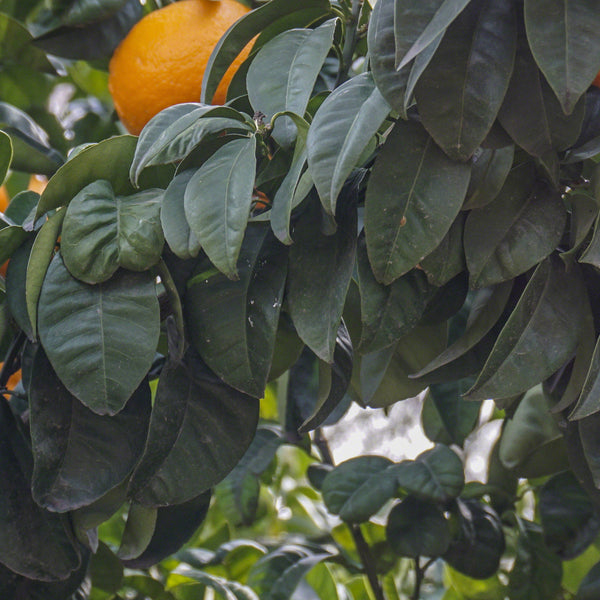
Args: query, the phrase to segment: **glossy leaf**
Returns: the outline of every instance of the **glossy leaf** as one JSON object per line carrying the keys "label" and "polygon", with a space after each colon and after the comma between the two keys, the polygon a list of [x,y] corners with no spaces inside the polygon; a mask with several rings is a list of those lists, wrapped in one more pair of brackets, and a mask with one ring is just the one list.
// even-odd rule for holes
{"label": "glossy leaf", "polygon": [[600,26],[600,17],[595,3],[591,0],[569,0],[565,2],[559,2],[555,0],[526,0],[524,4],[524,13],[528,41],[536,61],[559,100],[565,113],[570,114],[580,98],[588,88],[600,69],[600,45],[597,40],[596,32]]}
{"label": "glossy leaf", "polygon": [[258,401],[229,387],[208,370],[199,358],[192,358],[189,353],[185,365],[167,363],[160,377],[145,451],[131,479],[130,493],[136,501],[147,506],[162,506],[187,502],[222,480],[240,460],[254,436],[258,417]]}
{"label": "glossy leaf", "polygon": [[[398,122],[388,137],[375,163],[368,185],[365,206],[365,231],[369,257],[376,279],[386,285],[410,270],[438,246],[448,231],[459,211],[465,196],[470,175],[470,166],[450,160],[436,145],[419,124]],[[444,203],[438,202],[443,195]]]}
{"label": "glossy leaf", "polygon": [[27,311],[25,298],[26,290],[26,266],[29,260],[33,241],[31,237],[13,253],[6,272],[6,301],[11,314],[19,326],[27,335],[29,339],[33,339],[33,333]]}
{"label": "glossy leaf", "polygon": [[551,256],[538,266],[513,312],[499,335],[490,355],[477,380],[467,395],[468,399],[506,398],[525,391],[549,376],[569,359],[577,344],[583,314],[582,299],[584,295],[581,275],[577,269],[565,270],[559,258]]}
{"label": "glossy leaf", "polygon": [[[329,13],[330,9],[329,3],[325,0],[304,0],[301,5],[283,0],[274,0],[245,15],[230,27],[221,38],[213,50],[204,72],[201,101],[210,103],[221,79],[230,65],[244,47],[259,33],[268,26],[297,12],[313,9],[325,16]],[[317,17],[311,12],[311,20],[315,21]]]}
{"label": "glossy leaf", "polygon": [[0,183],[3,183],[6,177],[7,172],[11,162],[13,152],[12,149],[12,143],[10,137],[4,132],[0,130]]}
{"label": "glossy leaf", "polygon": [[[354,266],[356,247],[357,216],[355,206],[341,207],[337,217],[338,227],[333,235],[325,235],[320,230],[322,216],[319,205],[313,201],[310,207],[296,224],[293,235],[295,243],[290,247],[287,288],[287,297],[290,315],[299,336],[321,360],[331,363],[334,353],[337,334],[343,310],[344,303]],[[323,294],[323,289],[327,289],[327,295]]]}
{"label": "glossy leaf", "polygon": [[127,519],[120,546],[117,554],[120,559],[127,560],[138,558],[147,548],[152,538],[156,526],[158,509],[146,507],[142,505],[132,502],[127,513]]}
{"label": "glossy leaf", "polygon": [[160,207],[163,191],[158,189],[145,190],[129,196],[116,196],[109,181],[99,180],[82,189],[71,201],[66,209],[61,242],[61,252],[65,264],[73,276],[86,283],[95,284],[106,281],[121,267],[133,271],[145,271],[159,261],[164,241],[160,220]]}
{"label": "glossy leaf", "polygon": [[207,261],[200,263],[189,282],[184,301],[184,310],[192,342],[209,367],[228,384],[258,398],[262,396],[270,370],[283,295],[286,273],[287,248],[274,239],[267,225],[254,224],[248,228],[241,250],[237,268],[239,280],[232,281],[211,269]]}
{"label": "glossy leaf", "polygon": [[438,144],[452,159],[465,161],[470,158],[486,137],[497,115],[510,79],[516,47],[516,23],[513,3],[509,0],[500,0],[490,3],[479,0],[472,0],[448,28],[437,51],[420,77],[415,88],[415,94],[423,124]]}
{"label": "glossy leaf", "polygon": [[235,581],[229,581],[222,578],[190,567],[182,564],[175,569],[174,573],[194,580],[215,591],[218,595],[226,600],[259,600],[259,597],[254,593],[252,589]]}
{"label": "glossy leaf", "polygon": [[388,517],[386,532],[386,537],[394,552],[401,556],[415,558],[422,556],[435,557],[442,555],[448,548],[451,538],[451,534],[449,524],[440,508],[434,504],[426,502],[413,496],[409,496],[394,506]]}
{"label": "glossy leaf", "polygon": [[[142,453],[150,417],[150,391],[146,381],[135,391],[123,410],[113,417],[98,415],[87,408],[71,395],[58,379],[41,347],[34,358],[33,368],[36,375],[29,388],[31,433],[34,464],[32,487],[33,496],[38,504],[52,511],[64,512],[88,505],[97,500],[125,479],[133,469]],[[93,469],[88,469],[87,465],[94,465]]]}
{"label": "glossy leaf", "polygon": [[142,171],[149,166],[176,162],[182,160],[194,150],[207,135],[225,130],[235,130],[251,132],[253,128],[244,118],[242,114],[229,107],[217,107],[195,103],[182,103],[167,108],[155,115],[144,127],[140,134],[130,168],[130,179],[137,186]]}
{"label": "glossy leaf", "polygon": [[42,344],[54,369],[67,389],[90,409],[99,414],[114,414],[120,411],[144,377],[152,364],[159,335],[159,310],[153,277],[150,273],[134,273],[120,270],[107,283],[91,286],[74,279],[65,267],[61,257],[58,253],[51,262],[42,287],[38,317],[38,327]]}
{"label": "glossy leaf", "polygon": [[184,203],[185,213],[190,229],[213,264],[231,279],[236,279],[238,275],[236,265],[242,243],[251,206],[256,166],[255,150],[256,146],[255,137],[233,140],[214,153],[194,174],[188,183],[184,193]]}
{"label": "glossy leaf", "polygon": [[377,89],[370,73],[365,73],[350,79],[327,97],[316,113],[308,133],[307,144],[308,167],[324,208],[328,214],[335,215],[337,199],[347,178],[358,162],[364,150],[390,112],[390,107]]}
{"label": "glossy leaf", "polygon": [[538,184],[525,200],[507,181],[507,186],[501,190],[497,198],[483,208],[472,210],[467,218],[464,235],[465,254],[472,288],[487,286],[512,279],[536,265],[552,252],[561,240],[566,222],[567,215],[561,195],[545,184]]}
{"label": "glossy leaf", "polygon": [[600,373],[600,353],[599,344],[597,341],[591,360],[579,399],[575,408],[570,417],[573,419],[581,419],[595,414],[600,410],[600,406],[598,402],[597,387],[600,383],[599,379]]}
{"label": "glossy leaf", "polygon": [[[317,77],[332,45],[337,20],[333,19],[314,29],[290,29],[280,34],[262,46],[252,61],[247,76],[247,88],[249,100],[255,112],[260,111],[270,120],[277,112],[288,111],[304,116]],[[272,134],[273,138],[282,146],[291,146],[296,136],[296,126],[289,118],[283,117],[275,123]]]}

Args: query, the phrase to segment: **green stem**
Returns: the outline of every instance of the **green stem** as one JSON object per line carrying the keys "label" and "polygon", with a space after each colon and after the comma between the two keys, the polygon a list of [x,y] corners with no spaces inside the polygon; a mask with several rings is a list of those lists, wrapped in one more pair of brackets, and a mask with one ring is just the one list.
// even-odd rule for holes
{"label": "green stem", "polygon": [[335,84],[336,88],[346,81],[351,67],[355,49],[358,38],[357,31],[359,18],[363,0],[352,0],[352,13],[346,24],[346,33],[338,75]]}
{"label": "green stem", "polygon": [[436,558],[430,558],[422,567],[420,564],[420,557],[416,557],[414,563],[415,561],[415,585],[411,599],[412,600],[419,600],[422,585],[427,569],[435,562]]}

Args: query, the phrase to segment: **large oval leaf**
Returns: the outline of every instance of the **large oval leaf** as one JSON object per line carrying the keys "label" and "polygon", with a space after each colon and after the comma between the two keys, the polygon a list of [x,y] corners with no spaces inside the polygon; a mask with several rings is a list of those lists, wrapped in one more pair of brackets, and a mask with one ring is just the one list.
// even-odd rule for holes
{"label": "large oval leaf", "polygon": [[233,140],[219,149],[194,173],[187,186],[184,195],[184,203],[185,213],[191,230],[214,265],[232,280],[238,277],[236,265],[251,207],[256,165],[256,137]]}
{"label": "large oval leaf", "polygon": [[115,196],[111,183],[105,180],[98,180],[83,188],[71,201],[66,209],[61,244],[61,251],[65,264],[72,275],[81,281],[92,284],[100,283],[109,279],[119,267],[135,271],[145,271],[159,261],[164,241],[160,220],[160,206],[164,190],[156,189],[144,190],[128,196]]}
{"label": "large oval leaf", "polygon": [[167,363],[161,374],[152,414],[148,438],[144,454],[132,476],[130,492],[136,502],[149,506],[163,506],[182,503],[194,498],[223,479],[243,456],[254,436],[258,419],[258,400],[231,388],[214,375],[199,358],[188,352],[186,364]]}
{"label": "large oval leaf", "polygon": [[40,297],[38,329],[42,343],[54,369],[67,389],[93,411],[99,414],[114,414],[120,411],[147,373],[153,361],[160,330],[159,309],[153,276],[149,272],[137,273],[120,270],[108,282],[92,286],[78,281],[70,275],[64,264],[61,256],[57,253],[48,269]]}
{"label": "large oval leaf", "polygon": [[524,291],[516,307],[499,335],[490,355],[473,387],[466,395],[469,399],[482,400],[489,398],[506,398],[526,391],[549,376],[571,358],[577,344],[584,313],[582,301],[585,296],[584,284],[579,270],[571,268],[568,272],[559,258],[552,255],[539,265]]}
{"label": "large oval leaf", "polygon": [[525,0],[524,10],[528,41],[536,61],[559,100],[565,114],[570,114],[581,96],[587,90],[600,69],[600,43],[597,33],[600,28],[600,14],[597,3],[593,0]]}
{"label": "large oval leaf", "polygon": [[459,212],[466,193],[470,175],[470,166],[449,159],[437,146],[421,126],[413,122],[398,122],[389,135],[377,159],[370,178],[365,203],[365,229],[368,254],[375,276],[380,283],[388,284],[409,271],[438,246]]}
{"label": "large oval leaf", "polygon": [[254,225],[247,229],[238,264],[239,279],[233,282],[211,268],[207,261],[201,262],[189,282],[184,301],[185,314],[192,342],[210,368],[227,383],[235,388],[258,398],[263,395],[271,365],[286,275],[287,249],[276,240],[266,224]]}
{"label": "large oval leaf", "polygon": [[30,385],[30,419],[34,467],[32,487],[33,496],[38,504],[52,511],[64,512],[91,504],[117,485],[132,471],[142,453],[150,417],[150,390],[147,382],[142,383],[120,413],[112,417],[98,415],[87,408],[68,392],[56,375],[41,347],[36,354],[32,368],[36,374]]}
{"label": "large oval leaf", "polygon": [[[247,76],[247,87],[249,100],[255,111],[261,112],[270,120],[277,112],[290,111],[303,117],[318,75],[331,47],[337,22],[333,18],[314,30],[298,29],[288,30],[269,41],[260,49],[250,66]],[[296,136],[296,126],[288,117],[277,119],[273,129],[273,137],[281,146],[291,146]]]}
{"label": "large oval leaf", "polygon": [[378,130],[390,111],[390,107],[375,86],[371,74],[368,72],[352,78],[328,96],[316,113],[308,133],[307,144],[307,153],[309,170],[326,212],[334,216],[338,196],[348,176],[356,165],[368,143]]}
{"label": "large oval leaf", "polygon": [[455,160],[468,160],[485,138],[495,120],[510,79],[516,47],[516,23],[514,6],[512,0],[496,0],[490,3],[485,0],[472,0],[447,30],[438,49],[416,84],[415,93],[420,116],[425,127],[446,153]]}

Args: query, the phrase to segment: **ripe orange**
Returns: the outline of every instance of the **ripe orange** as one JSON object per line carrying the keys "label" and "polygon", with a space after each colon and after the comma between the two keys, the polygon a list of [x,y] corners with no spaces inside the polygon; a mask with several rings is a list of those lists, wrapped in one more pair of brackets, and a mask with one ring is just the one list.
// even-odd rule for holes
{"label": "ripe orange", "polygon": [[600,71],[596,76],[593,82],[592,81],[592,85],[597,86],[595,87],[600,87]]}
{"label": "ripe orange", "polygon": [[[136,24],[115,51],[109,65],[109,88],[118,116],[130,133],[139,134],[144,125],[155,115],[165,108],[178,103],[199,101],[203,75],[210,55],[215,45],[230,26],[250,10],[236,0],[181,0],[148,14]],[[226,91],[233,76],[251,49],[247,46],[235,60],[223,77],[213,100],[213,104],[223,104],[226,99]]]}

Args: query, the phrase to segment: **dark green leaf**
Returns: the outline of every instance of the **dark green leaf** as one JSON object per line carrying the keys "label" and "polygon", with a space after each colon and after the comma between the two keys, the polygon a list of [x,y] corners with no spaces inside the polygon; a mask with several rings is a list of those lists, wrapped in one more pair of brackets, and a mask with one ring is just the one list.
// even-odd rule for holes
{"label": "dark green leaf", "polygon": [[67,10],[60,15],[61,23],[69,25],[80,25],[97,21],[112,15],[124,6],[128,0],[105,0],[101,3],[96,0],[79,0],[81,1],[71,3]]}
{"label": "dark green leaf", "polygon": [[184,202],[185,214],[192,232],[214,265],[231,279],[236,279],[238,275],[236,265],[242,243],[251,206],[256,166],[255,150],[257,139],[253,136],[229,142],[213,154],[192,176],[184,192]]}
{"label": "dark green leaf", "polygon": [[597,342],[590,363],[577,404],[570,417],[573,419],[581,419],[597,413],[600,409],[600,405],[598,402],[598,396],[597,387],[600,383],[600,342]]}
{"label": "dark green leaf", "polygon": [[[0,59],[5,70],[10,65],[16,65],[19,69],[29,68],[51,74],[56,72],[43,51],[37,48],[32,45],[33,36],[23,24],[17,20],[15,7],[11,10],[7,7],[3,5],[3,14],[0,15],[0,28],[2,32],[0,35]],[[14,15],[13,19],[8,15]]]}
{"label": "dark green leaf", "polygon": [[0,476],[3,482],[3,487],[0,496],[0,562],[14,572],[24,576],[42,581],[54,581],[66,578],[79,567],[81,560],[80,554],[73,544],[67,532],[68,524],[63,516],[54,514],[44,510],[34,502],[30,491],[31,455],[25,439],[21,437],[17,424],[6,401],[0,395]]}
{"label": "dark green leaf", "polygon": [[7,172],[11,162],[13,152],[12,147],[12,143],[9,135],[4,132],[5,131],[0,131],[0,183],[3,183],[6,177]]}
{"label": "dark green leaf", "polygon": [[491,285],[514,278],[537,264],[552,252],[561,240],[565,226],[567,215],[562,199],[559,193],[546,184],[539,182],[527,198],[523,198],[520,193],[515,193],[511,181],[507,181],[507,185],[502,189],[496,199],[482,208],[472,210],[467,218],[464,235],[465,254],[470,277],[470,286],[474,288]]}
{"label": "dark green leaf", "polygon": [[556,475],[544,484],[540,491],[538,507],[545,540],[548,547],[553,550],[564,560],[570,560],[581,554],[596,537],[600,528],[600,520],[592,502],[577,480],[572,472],[568,471]]}
{"label": "dark green leaf", "polygon": [[239,279],[233,282],[211,268],[206,261],[200,263],[189,282],[184,301],[185,314],[192,342],[212,370],[228,384],[258,398],[262,396],[270,370],[286,275],[287,248],[275,240],[267,225],[254,224],[247,229],[238,264]]}
{"label": "dark green leaf", "polygon": [[368,260],[364,236],[360,236],[357,251],[357,257],[361,302],[362,332],[360,351],[364,354],[380,350],[396,342],[404,335],[414,328],[421,318],[433,292],[424,273],[418,270],[413,270],[388,285],[382,285],[375,278]]}
{"label": "dark green leaf", "polygon": [[97,500],[126,478],[133,469],[142,453],[150,417],[150,389],[145,381],[134,393],[121,412],[112,417],[98,415],[87,408],[71,395],[58,379],[42,349],[38,348],[35,356],[33,368],[35,375],[29,388],[31,433],[34,464],[32,487],[33,495],[37,503],[52,511],[64,512],[88,505]]}
{"label": "dark green leaf", "polygon": [[515,12],[512,0],[497,0],[492,3],[481,0],[472,0],[448,28],[435,54],[416,83],[415,94],[423,124],[441,148],[454,160],[468,160],[486,137],[495,119],[507,88],[512,70],[516,45],[516,25]]}
{"label": "dark green leaf", "polygon": [[26,304],[26,271],[34,239],[30,237],[27,241],[18,248],[13,254],[8,266],[6,274],[6,296],[7,304],[12,316],[23,331],[27,334],[30,339],[34,338]]}
{"label": "dark green leaf", "polygon": [[120,589],[123,578],[123,565],[106,544],[100,543],[98,549],[92,557],[90,564],[90,574],[93,586],[110,593],[115,593]]}
{"label": "dark green leaf", "polygon": [[439,444],[432,449],[421,454],[413,461],[404,461],[390,468],[390,475],[393,475],[398,486],[406,492],[420,498],[434,502],[445,502],[458,496],[462,490],[464,485],[463,465],[456,453],[446,446]]}
{"label": "dark green leaf", "polygon": [[413,496],[409,496],[400,503],[395,505],[388,517],[386,532],[387,539],[394,552],[401,556],[416,558],[421,556],[436,557],[445,553],[450,543],[451,537],[449,524],[440,508],[434,504],[424,501]]}
{"label": "dark green leaf", "polygon": [[583,301],[585,294],[580,272],[576,269],[565,271],[562,261],[556,256],[551,256],[537,267],[518,303],[499,335],[493,349],[476,382],[467,395],[468,399],[506,398],[525,391],[548,377],[569,360],[577,345],[584,312]]}
{"label": "dark green leaf", "polygon": [[[414,267],[440,244],[459,212],[465,196],[470,175],[470,166],[450,160],[436,145],[419,124],[398,122],[388,137],[377,159],[370,178],[365,203],[365,230],[369,257],[376,279],[387,285]],[[439,197],[444,197],[444,203],[439,202]]]}
{"label": "dark green leaf", "polygon": [[574,600],[596,600],[596,599],[600,593],[600,563],[596,563],[586,575],[581,583]]}
{"label": "dark green leaf", "polygon": [[191,568],[186,565],[179,565],[174,571],[175,574],[186,577],[198,582],[204,586],[213,590],[221,597],[227,600],[260,600],[252,589],[235,581],[228,581],[223,578],[195,569]]}
{"label": "dark green leaf", "polygon": [[[357,218],[355,205],[341,206],[337,216],[338,228],[333,235],[324,235],[320,230],[322,216],[319,205],[313,201],[308,209],[296,224],[293,234],[295,242],[290,248],[287,289],[287,298],[289,305],[289,312],[300,338],[325,362],[332,362],[334,354],[336,339],[345,300],[355,262]],[[327,294],[322,293],[326,288]]]}
{"label": "dark green leaf", "polygon": [[109,179],[116,194],[129,194],[135,191],[129,182],[129,168],[136,146],[136,136],[125,135],[107,139],[82,149],[68,160],[49,181],[40,199],[36,215],[36,219],[53,209],[66,205],[84,187],[100,179]]}
{"label": "dark green leaf", "polygon": [[[261,112],[270,120],[277,112],[288,111],[304,116],[317,77],[332,45],[337,20],[333,19],[314,29],[291,29],[280,34],[261,47],[251,64],[247,76],[247,87],[249,100],[255,112]],[[296,137],[296,126],[289,118],[283,117],[275,123],[272,134],[274,139],[282,146],[290,146]]]}
{"label": "dark green leaf", "polygon": [[456,506],[456,518],[458,519],[459,533],[452,541],[443,559],[456,570],[474,579],[486,579],[493,576],[498,569],[500,561],[505,549],[505,541],[501,521],[493,509],[479,501],[458,499]]}
{"label": "dark green leaf", "polygon": [[560,558],[545,546],[543,535],[536,524],[521,520],[520,534],[517,543],[516,558],[512,569],[509,575],[508,594],[511,600],[553,600],[560,589],[562,574],[562,564]]}
{"label": "dark green leaf", "polygon": [[80,282],[72,277],[64,265],[61,255],[57,254],[51,262],[42,287],[38,317],[38,324],[41,341],[53,367],[66,388],[89,408],[99,414],[114,414],[120,411],[144,377],[152,364],[159,335],[159,309],[154,280],[150,272],[136,273],[120,270],[108,282],[93,286]]}
{"label": "dark green leaf", "polygon": [[157,263],[160,258],[164,241],[160,220],[160,208],[163,192],[159,189],[148,189],[126,196],[115,196],[111,183],[106,180],[98,180],[82,189],[69,203],[64,220],[61,244],[61,253],[66,266],[74,277],[87,283],[94,284],[106,281],[121,267],[133,271],[145,271]]}
{"label": "dark green leaf", "polygon": [[600,15],[594,0],[568,0],[564,2],[553,0],[525,0],[524,11],[528,42],[537,63],[561,103],[564,113],[571,114],[577,102],[588,88],[600,69],[600,45],[596,33],[600,27]]}
{"label": "dark green leaf", "polygon": [[396,62],[399,70],[427,48],[454,20],[468,4],[470,0],[430,0],[414,3],[409,0],[396,0],[394,20],[396,47]]}
{"label": "dark green leaf", "polygon": [[204,520],[208,511],[211,495],[210,490],[185,502],[157,508],[156,523],[152,537],[147,547],[141,555],[133,559],[123,560],[123,564],[128,568],[139,569],[146,569],[166,558],[181,548],[183,544],[187,542]]}
{"label": "dark green leaf", "polygon": [[153,536],[156,526],[158,509],[148,507],[132,502],[127,515],[127,519],[120,546],[117,554],[120,559],[125,560],[138,558],[147,548]]}
{"label": "dark green leaf", "polygon": [[226,385],[211,372],[199,359],[188,352],[186,365],[167,363],[161,374],[152,414],[148,438],[144,454],[133,475],[131,483],[131,493],[136,501],[147,506],[161,506],[186,502],[222,480],[238,462],[245,452],[254,436],[258,417],[258,401]]}
{"label": "dark green leaf", "polygon": [[371,74],[368,72],[352,78],[327,97],[316,113],[309,129],[307,141],[308,164],[310,173],[326,212],[335,216],[337,199],[347,178],[360,159],[364,150],[390,112],[390,107],[375,86]]}
{"label": "dark green leaf", "polygon": [[494,200],[502,188],[513,164],[514,152],[514,146],[510,145],[505,147],[496,149],[480,149],[473,154],[471,177],[463,209],[481,208]]}
{"label": "dark green leaf", "polygon": [[597,486],[600,481],[600,449],[599,440],[597,435],[598,427],[600,420],[600,415],[596,413],[578,421],[579,427],[579,434],[581,445],[588,468],[595,485]]}

